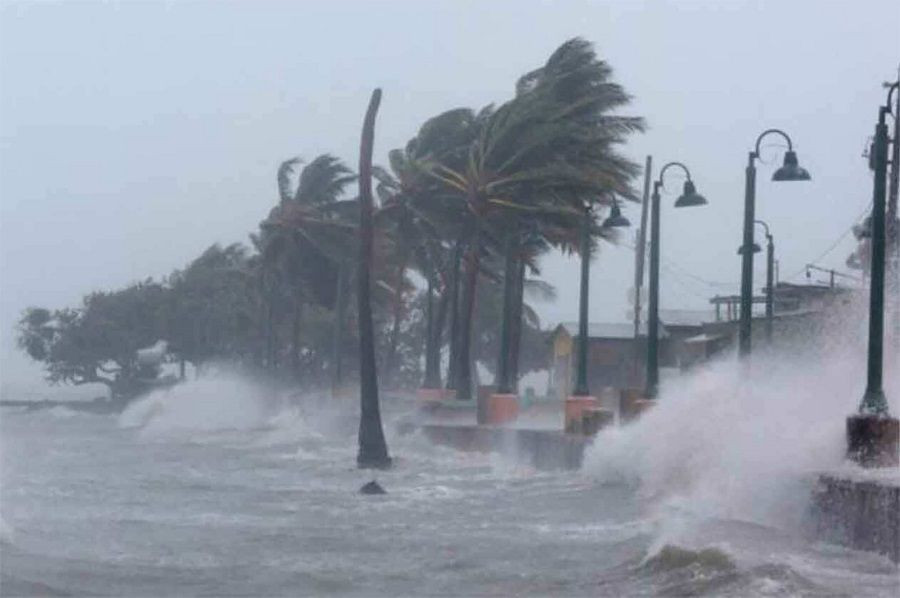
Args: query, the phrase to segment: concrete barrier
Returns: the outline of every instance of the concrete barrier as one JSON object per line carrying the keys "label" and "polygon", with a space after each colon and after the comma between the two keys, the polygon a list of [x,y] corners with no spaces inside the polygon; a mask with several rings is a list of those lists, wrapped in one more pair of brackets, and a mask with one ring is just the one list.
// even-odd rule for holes
{"label": "concrete barrier", "polygon": [[875,552],[886,555],[895,563],[900,562],[900,484],[897,480],[846,476],[838,474],[822,474],[813,497],[812,513],[815,534],[821,540],[861,550]]}
{"label": "concrete barrier", "polygon": [[583,415],[587,409],[599,407],[599,402],[596,397],[587,395],[581,396],[572,395],[566,398],[564,404],[564,423],[563,428],[566,433],[582,433],[583,421]]}
{"label": "concrete barrier", "polygon": [[491,393],[487,400],[487,418],[485,423],[492,425],[503,425],[511,423],[517,419],[519,412],[518,396],[516,394],[504,393]]}
{"label": "concrete barrier", "polygon": [[615,413],[611,410],[598,407],[591,407],[584,410],[582,414],[581,429],[581,433],[587,436],[592,436],[598,433],[602,429],[615,424]]}
{"label": "concrete barrier", "polygon": [[540,470],[574,470],[580,468],[586,447],[592,442],[592,438],[581,435],[567,435],[560,431],[548,430],[534,430],[472,425],[427,424],[418,427],[431,442],[464,451],[483,452],[497,452]]}

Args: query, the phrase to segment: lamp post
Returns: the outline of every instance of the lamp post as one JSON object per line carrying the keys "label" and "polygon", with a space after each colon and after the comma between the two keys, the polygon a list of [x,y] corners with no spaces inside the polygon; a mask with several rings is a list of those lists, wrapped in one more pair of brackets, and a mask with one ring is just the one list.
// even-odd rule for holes
{"label": "lamp post", "polygon": [[848,455],[863,466],[897,465],[898,456],[897,449],[900,438],[900,422],[895,418],[889,416],[887,401],[882,386],[883,358],[885,256],[885,210],[886,181],[888,154],[888,131],[885,118],[890,109],[891,95],[898,88],[895,83],[889,92],[887,105],[879,107],[873,150],[874,179],[871,236],[871,254],[867,386],[857,414],[847,418]]}
{"label": "lamp post", "polygon": [[[591,231],[593,223],[593,205],[589,202],[585,206],[580,235],[579,250],[581,261],[578,333],[575,380],[572,395],[566,398],[564,427],[567,432],[580,432],[581,419],[584,409],[595,405],[596,400],[590,393],[588,381],[588,349],[589,341],[588,318],[589,280],[591,240]],[[602,226],[606,228],[628,227],[631,223],[622,215],[618,202],[614,199],[609,218],[605,219]]]}
{"label": "lamp post", "polygon": [[[754,242],[754,233],[756,172],[755,161],[759,158],[760,146],[762,139],[771,134],[781,135],[788,142],[788,149],[785,153],[783,165],[773,173],[772,181],[803,181],[811,178],[808,172],[800,166],[790,138],[787,134],[779,129],[768,129],[757,137],[754,151],[749,152],[748,164],[746,168],[744,214],[742,247],[752,247]],[[739,330],[739,355],[744,356],[749,355],[751,350],[752,302],[753,267],[753,251],[742,252],[740,321]]]}
{"label": "lamp post", "polygon": [[[591,397],[589,388],[587,358],[589,340],[588,327],[588,319],[589,277],[590,263],[592,214],[593,206],[589,203],[585,208],[585,212],[582,223],[580,239],[581,268],[579,306],[579,335],[575,382],[572,394],[579,397]],[[617,228],[630,226],[629,220],[623,216],[617,201],[613,200],[610,216],[604,220],[602,227],[607,228]]]}
{"label": "lamp post", "polygon": [[688,168],[680,162],[668,162],[660,171],[658,179],[654,182],[651,200],[651,230],[649,284],[647,360],[646,367],[646,386],[645,393],[647,398],[652,399],[657,395],[659,379],[658,339],[659,329],[659,261],[660,239],[660,189],[663,185],[664,176],[669,167],[679,167],[687,177],[683,187],[683,192],[674,204],[677,208],[703,205],[707,203],[706,199],[697,193]]}
{"label": "lamp post", "polygon": [[[767,243],[766,295],[765,309],[766,311],[766,337],[767,343],[771,344],[773,333],[774,305],[774,241],[768,225],[764,221],[758,220],[754,220],[754,224],[758,224],[764,226]],[[752,252],[757,253],[761,251],[760,246],[754,242],[752,246]],[[744,249],[742,245],[738,250],[738,254],[742,256]]]}

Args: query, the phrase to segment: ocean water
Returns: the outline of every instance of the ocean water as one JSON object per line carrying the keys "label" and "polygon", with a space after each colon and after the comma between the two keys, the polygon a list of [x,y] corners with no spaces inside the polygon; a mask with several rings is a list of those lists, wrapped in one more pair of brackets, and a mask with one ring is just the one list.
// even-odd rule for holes
{"label": "ocean water", "polygon": [[[43,411],[1,410],[2,474],[0,492],[0,594],[150,596],[235,595],[270,596],[321,595],[394,596],[451,595],[732,595],[796,595],[896,596],[900,591],[897,566],[882,557],[816,542],[804,533],[804,513],[815,470],[840,464],[840,421],[829,421],[847,407],[832,405],[803,410],[807,395],[753,403],[732,385],[734,365],[722,364],[672,395],[638,424],[600,434],[579,472],[538,472],[507,456],[463,453],[432,445],[417,434],[399,435],[396,424],[412,405],[386,400],[386,430],[395,468],[375,474],[356,470],[354,409],[308,397],[301,400],[274,399],[251,383],[227,376],[202,380],[143,399],[118,416],[82,414],[63,407]],[[357,488],[374,477],[389,491],[383,496],[360,496]],[[750,399],[775,392],[763,387],[750,393]]]}

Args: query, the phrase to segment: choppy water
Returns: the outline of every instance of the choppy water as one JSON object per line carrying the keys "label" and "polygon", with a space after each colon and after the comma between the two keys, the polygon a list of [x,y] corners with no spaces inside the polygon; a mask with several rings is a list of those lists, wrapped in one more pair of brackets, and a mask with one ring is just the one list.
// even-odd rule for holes
{"label": "choppy water", "polygon": [[[637,443],[652,444],[639,429],[601,436],[583,472],[543,473],[524,468],[502,456],[465,454],[433,446],[417,435],[400,436],[387,424],[395,470],[376,475],[389,492],[386,496],[362,496],[356,490],[372,475],[355,469],[355,435],[350,418],[295,408],[266,407],[255,399],[253,388],[228,380],[146,400],[118,416],[79,415],[64,408],[32,412],[4,409],[0,420],[2,444],[2,561],[2,594],[89,595],[516,595],[896,595],[900,587],[897,568],[884,558],[808,541],[790,518],[741,517],[741,509],[717,509],[706,486],[685,481],[675,464],[646,451],[628,476],[622,465]],[[668,459],[688,459],[687,467],[712,467],[690,446],[668,450]],[[758,497],[748,496],[748,503],[769,503],[766,482],[760,478]],[[750,486],[736,480],[727,486],[744,494]],[[388,406],[389,421],[403,411],[404,405]]]}

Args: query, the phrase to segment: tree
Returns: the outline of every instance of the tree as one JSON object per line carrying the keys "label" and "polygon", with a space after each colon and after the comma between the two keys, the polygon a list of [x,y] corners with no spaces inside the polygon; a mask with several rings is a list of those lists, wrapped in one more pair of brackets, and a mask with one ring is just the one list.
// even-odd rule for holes
{"label": "tree", "polygon": [[18,324],[18,345],[31,357],[44,365],[47,380],[52,384],[101,384],[107,387],[112,398],[126,401],[152,386],[158,374],[156,368],[143,368],[138,362],[137,351],[152,345],[163,336],[167,290],[161,284],[148,280],[115,292],[98,292],[88,295],[80,308],[51,311],[44,308],[28,308]]}
{"label": "tree", "polygon": [[[608,111],[629,100],[620,87],[608,81],[611,71],[607,64],[597,59],[589,43],[576,38],[561,45],[542,67],[523,76],[518,82],[516,97],[486,114],[477,139],[470,145],[468,162],[462,169],[435,162],[430,172],[456,194],[466,207],[465,230],[466,253],[459,344],[457,396],[470,399],[472,390],[469,360],[472,319],[481,257],[492,248],[506,257],[507,285],[515,284],[516,260],[523,226],[532,221],[540,231],[545,221],[559,219],[575,223],[586,201],[604,197],[612,190],[631,196],[628,185],[638,168],[612,149],[630,133],[643,127],[640,119],[607,115]],[[503,328],[511,334],[514,292],[508,292]],[[507,351],[502,350],[499,361],[508,360]],[[502,367],[507,374],[512,368]]]}
{"label": "tree", "polygon": [[198,369],[206,362],[219,359],[242,361],[256,355],[261,342],[257,318],[257,297],[256,276],[245,246],[236,243],[223,247],[212,245],[182,270],[175,272],[169,277],[166,316],[166,327],[161,337],[170,341],[172,350],[180,360],[188,362]]}
{"label": "tree", "polygon": [[391,464],[381,422],[378,393],[374,335],[371,302],[371,276],[374,239],[372,183],[372,161],[375,121],[381,98],[381,89],[374,89],[363,123],[360,148],[359,173],[359,260],[357,269],[360,352],[360,400],[361,410],[359,430],[359,449],[356,462],[360,468],[388,468]]}
{"label": "tree", "polygon": [[[350,218],[355,210],[355,202],[339,200],[345,189],[356,177],[338,158],[323,153],[301,170],[295,191],[291,193],[290,176],[299,159],[284,161],[278,171],[278,184],[280,201],[261,225],[260,242],[263,266],[269,271],[270,320],[276,319],[271,312],[279,295],[286,298],[291,317],[290,327],[291,331],[290,351],[292,370],[295,376],[299,376],[301,353],[301,330],[304,305],[334,306],[336,315],[341,311],[337,300],[341,290],[341,266],[346,263],[347,248],[353,246],[355,227]],[[336,317],[334,326],[339,326],[340,320]]]}

